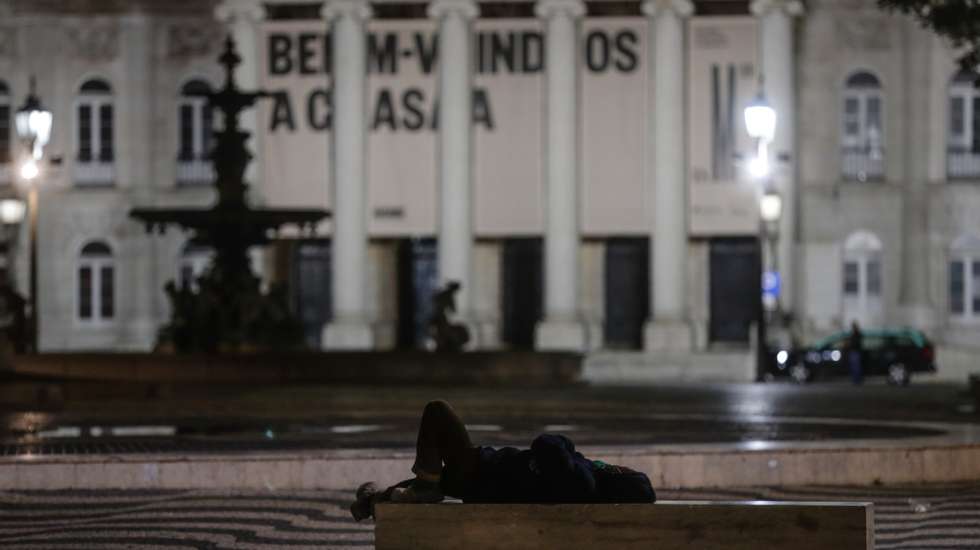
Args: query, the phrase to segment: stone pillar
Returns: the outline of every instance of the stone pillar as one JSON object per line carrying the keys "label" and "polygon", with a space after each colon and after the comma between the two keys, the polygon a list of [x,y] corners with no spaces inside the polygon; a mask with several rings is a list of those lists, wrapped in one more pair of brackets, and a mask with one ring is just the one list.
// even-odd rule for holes
{"label": "stone pillar", "polygon": [[544,320],[536,327],[536,348],[582,350],[586,343],[586,331],[580,316],[578,298],[579,241],[578,166],[577,146],[578,142],[578,88],[577,69],[581,52],[578,36],[578,20],[585,14],[585,4],[580,0],[540,0],[536,6],[536,15],[545,19],[547,99],[546,165],[545,294]]}
{"label": "stone pillar", "polygon": [[479,345],[477,332],[472,329],[474,290],[472,276],[473,247],[471,150],[472,146],[472,99],[471,82],[472,40],[469,22],[478,15],[478,8],[472,0],[435,0],[429,5],[428,13],[431,18],[438,20],[438,66],[439,127],[438,142],[439,221],[438,230],[438,267],[440,287],[450,281],[460,282],[461,289],[456,296],[457,315],[461,321],[471,326],[471,337]]}
{"label": "stone pillar", "polygon": [[779,237],[776,255],[781,279],[780,303],[783,311],[788,313],[793,311],[796,297],[797,233],[797,219],[798,205],[796,176],[795,123],[795,56],[793,24],[792,18],[803,14],[803,4],[798,0],[752,0],[751,11],[759,20],[761,72],[765,96],[776,112],[777,118],[775,137],[770,149],[773,167],[773,179],[782,198],[782,217],[779,223]]}
{"label": "stone pillar", "polygon": [[653,34],[650,57],[653,61],[653,106],[651,136],[653,147],[654,224],[651,245],[652,315],[645,328],[645,349],[660,351],[689,351],[692,346],[692,334],[689,318],[686,281],[688,236],[687,220],[688,206],[687,196],[685,92],[684,45],[684,19],[693,13],[693,4],[688,0],[647,0],[642,6]]}
{"label": "stone pillar", "polygon": [[330,0],[324,4],[322,15],[330,24],[331,47],[333,52],[344,52],[333,56],[332,76],[333,80],[334,118],[332,140],[333,150],[331,167],[333,228],[332,251],[332,270],[333,320],[325,327],[323,341],[327,349],[368,349],[374,346],[374,334],[368,318],[366,304],[367,223],[366,216],[366,83],[366,45],[365,22],[371,15],[369,3],[359,0]]}

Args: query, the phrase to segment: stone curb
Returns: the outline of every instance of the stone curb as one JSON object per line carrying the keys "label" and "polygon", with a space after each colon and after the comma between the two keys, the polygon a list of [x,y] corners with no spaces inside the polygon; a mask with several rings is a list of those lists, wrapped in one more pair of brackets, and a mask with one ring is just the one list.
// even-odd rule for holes
{"label": "stone curb", "polygon": [[[656,487],[673,489],[759,486],[848,485],[955,482],[980,479],[980,443],[945,443],[908,441],[903,444],[833,445],[768,445],[754,450],[753,444],[648,447],[582,448],[587,456],[647,472]],[[409,477],[413,451],[347,450],[269,453],[137,455],[39,456],[0,459],[0,490],[113,489],[265,489],[269,490],[352,489],[363,481],[374,480],[388,485]]]}

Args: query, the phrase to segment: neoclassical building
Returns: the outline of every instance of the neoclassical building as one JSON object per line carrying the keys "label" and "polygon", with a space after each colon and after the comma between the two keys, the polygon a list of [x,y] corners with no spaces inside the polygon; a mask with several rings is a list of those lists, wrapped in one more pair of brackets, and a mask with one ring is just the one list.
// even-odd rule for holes
{"label": "neoclassical building", "polygon": [[[908,19],[879,12],[872,0],[624,1],[543,0],[531,2],[325,0],[321,2],[90,0],[0,2],[0,195],[24,196],[15,163],[20,150],[10,118],[36,76],[38,94],[54,113],[55,127],[38,189],[40,341],[44,350],[149,349],[168,308],[161,288],[170,278],[192,280],[208,263],[209,251],[192,248],[178,231],[149,236],[127,213],[135,206],[199,205],[211,202],[209,148],[213,116],[193,92],[222,84],[215,59],[224,35],[232,34],[243,57],[238,83],[271,93],[246,119],[255,160],[248,171],[252,202],[271,205],[323,207],[333,213],[314,238],[282,232],[268,249],[254,252],[255,267],[270,284],[287,284],[310,345],[330,349],[383,349],[425,346],[430,293],[450,279],[461,282],[457,312],[472,330],[475,348],[582,349],[599,363],[714,365],[711,376],[742,379],[759,311],[760,254],[779,277],[778,306],[805,340],[820,337],[858,320],[865,326],[916,326],[939,344],[941,370],[953,378],[967,371],[980,341],[980,96],[972,74],[959,73],[952,48]],[[760,182],[745,169],[756,148],[742,122],[742,109],[760,94],[777,110],[770,177]],[[7,226],[1,269],[26,293],[27,230]],[[758,200],[764,188],[782,197],[782,214],[761,242]]]}

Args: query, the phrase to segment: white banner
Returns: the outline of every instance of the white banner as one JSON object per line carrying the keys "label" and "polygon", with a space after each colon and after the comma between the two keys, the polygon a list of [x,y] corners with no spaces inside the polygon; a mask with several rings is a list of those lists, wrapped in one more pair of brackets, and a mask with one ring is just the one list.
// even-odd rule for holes
{"label": "white banner", "polygon": [[[538,19],[481,19],[474,21],[473,129],[474,228],[478,236],[541,235],[544,217],[545,40]],[[580,153],[582,232],[587,235],[646,234],[652,226],[651,144],[648,135],[651,83],[648,28],[645,18],[593,18],[583,22],[580,35]],[[368,226],[371,236],[432,235],[436,228],[438,200],[436,164],[438,116],[436,23],[429,20],[376,20],[368,24],[367,143]],[[269,205],[330,207],[329,181],[331,108],[330,43],[323,21],[272,21],[262,24],[258,56],[261,87],[276,94],[273,99],[261,101],[258,113],[264,151],[263,166],[264,197]],[[704,115],[711,100],[703,73],[720,61],[692,52],[691,85],[707,89],[692,92],[691,109],[691,159],[694,175],[707,170],[714,151],[701,137],[711,122]],[[741,52],[724,67],[734,66],[740,85],[747,78]],[[748,91],[743,85],[731,95],[727,105],[739,105]],[[740,39],[755,30],[740,23],[735,26]],[[727,112],[710,120],[733,120]]]}

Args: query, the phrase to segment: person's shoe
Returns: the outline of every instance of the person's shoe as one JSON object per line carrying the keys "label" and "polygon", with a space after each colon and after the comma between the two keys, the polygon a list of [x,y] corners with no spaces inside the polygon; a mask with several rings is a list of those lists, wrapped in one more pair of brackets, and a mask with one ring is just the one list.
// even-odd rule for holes
{"label": "person's shoe", "polygon": [[379,487],[373,482],[367,482],[358,487],[356,494],[356,500],[350,505],[350,511],[354,519],[359,522],[361,520],[374,517],[374,504],[377,500],[379,495]]}
{"label": "person's shoe", "polygon": [[445,498],[441,491],[438,483],[417,479],[405,487],[396,487],[392,489],[390,496],[391,502],[402,503],[439,503]]}

